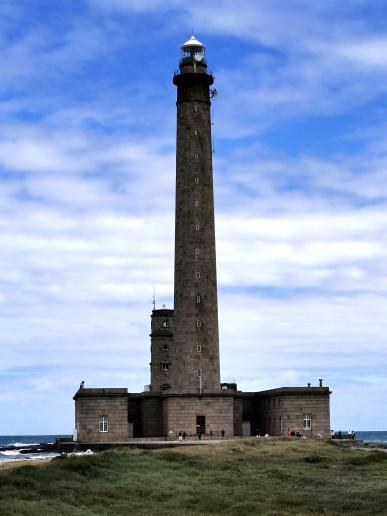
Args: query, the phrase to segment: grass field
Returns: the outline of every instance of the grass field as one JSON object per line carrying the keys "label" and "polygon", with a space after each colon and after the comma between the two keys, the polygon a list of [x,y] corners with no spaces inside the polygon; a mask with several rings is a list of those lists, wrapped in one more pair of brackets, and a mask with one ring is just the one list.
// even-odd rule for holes
{"label": "grass field", "polygon": [[308,440],[291,441],[284,439],[247,439],[205,446],[153,451],[125,450],[106,452],[98,455],[55,459],[47,464],[25,465],[0,471],[0,516],[15,515],[132,515],[212,515],[221,514],[238,516],[263,514],[272,515],[298,514],[363,515],[387,515],[387,453],[345,448],[331,443]]}

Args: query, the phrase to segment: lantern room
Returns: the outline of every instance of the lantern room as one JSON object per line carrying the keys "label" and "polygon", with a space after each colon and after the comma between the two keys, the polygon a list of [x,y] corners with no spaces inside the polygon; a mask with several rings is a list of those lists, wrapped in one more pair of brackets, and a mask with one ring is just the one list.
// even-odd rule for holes
{"label": "lantern room", "polygon": [[205,58],[205,46],[192,35],[190,39],[185,42],[181,47],[181,52],[180,67],[185,66],[201,66],[205,67],[207,66]]}

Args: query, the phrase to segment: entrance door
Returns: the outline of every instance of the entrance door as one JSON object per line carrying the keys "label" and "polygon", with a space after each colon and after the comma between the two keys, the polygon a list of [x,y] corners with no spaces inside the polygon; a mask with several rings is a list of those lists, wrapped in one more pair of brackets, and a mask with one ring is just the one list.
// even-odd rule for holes
{"label": "entrance door", "polygon": [[245,420],[242,425],[243,429],[243,435],[244,437],[251,436],[251,422],[247,420]]}
{"label": "entrance door", "polygon": [[197,433],[204,434],[205,432],[205,416],[201,415],[200,416],[196,416],[196,425]]}

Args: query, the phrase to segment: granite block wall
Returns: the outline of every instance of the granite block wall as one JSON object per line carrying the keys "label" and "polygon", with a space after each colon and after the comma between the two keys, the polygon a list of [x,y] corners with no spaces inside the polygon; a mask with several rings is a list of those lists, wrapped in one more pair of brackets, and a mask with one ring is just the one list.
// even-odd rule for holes
{"label": "granite block wall", "polygon": [[[106,396],[102,395],[96,396],[81,396],[76,399],[76,426],[78,434],[78,442],[123,442],[128,440],[128,399],[127,394],[120,396]],[[100,432],[99,426],[100,416],[108,416],[108,432]]]}
{"label": "granite block wall", "polygon": [[205,416],[205,436],[210,436],[211,432],[214,437],[221,437],[221,430],[225,430],[225,438],[234,436],[234,402],[232,396],[216,397],[201,395],[203,396],[186,396],[166,397],[163,402],[164,428],[165,435],[169,438],[175,438],[179,432],[185,432],[189,435],[196,436],[196,421],[197,416]]}

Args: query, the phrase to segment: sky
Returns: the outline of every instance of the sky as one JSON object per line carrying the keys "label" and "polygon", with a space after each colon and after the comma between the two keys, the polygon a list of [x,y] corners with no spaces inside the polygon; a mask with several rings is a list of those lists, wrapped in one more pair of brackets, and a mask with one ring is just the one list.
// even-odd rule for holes
{"label": "sky", "polygon": [[221,367],[222,381],[235,381],[244,392],[286,386],[318,385],[319,377],[331,388],[331,428],[387,431],[387,26],[387,1],[340,0],[197,0],[193,3],[179,0],[1,0],[0,11],[0,435],[72,433],[74,422],[74,395],[82,379],[87,387],[124,387],[139,393],[149,381],[150,342],[149,335],[154,285],[157,307],[173,305],[173,281],[176,91],[171,79],[178,65],[180,46],[193,33],[207,46],[207,58],[218,94],[212,105]]}

